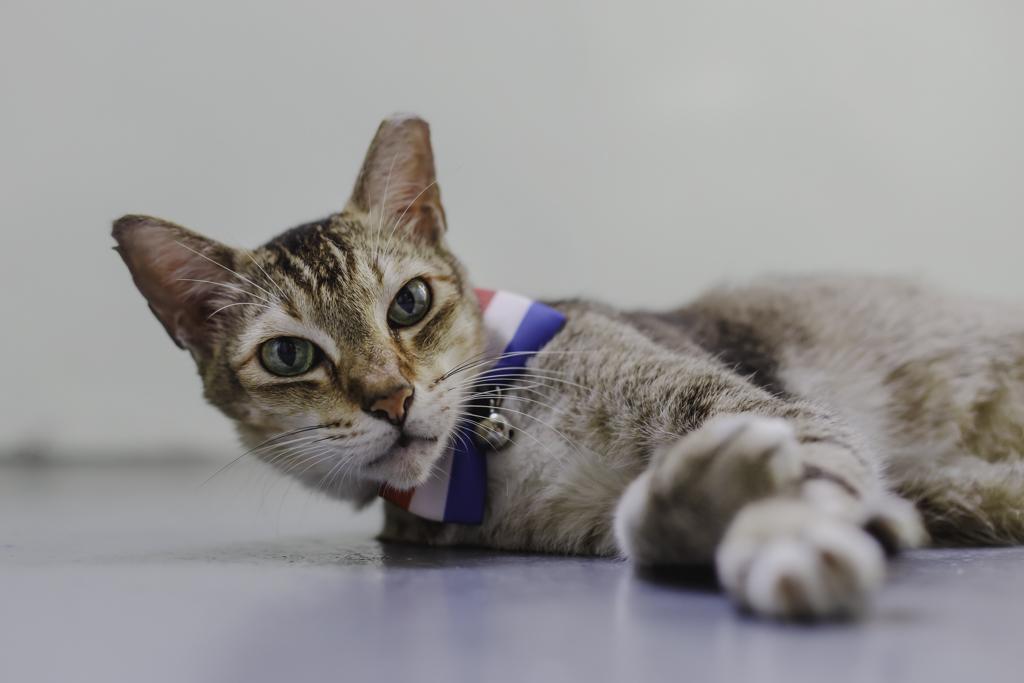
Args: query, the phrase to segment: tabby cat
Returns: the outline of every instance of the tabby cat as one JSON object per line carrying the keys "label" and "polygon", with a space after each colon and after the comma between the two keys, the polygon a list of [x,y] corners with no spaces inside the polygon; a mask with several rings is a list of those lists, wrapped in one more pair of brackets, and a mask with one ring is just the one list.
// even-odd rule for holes
{"label": "tabby cat", "polygon": [[[486,515],[481,525],[431,523],[387,502],[383,539],[435,544],[468,544],[513,550],[622,556],[642,567],[713,564],[725,592],[754,613],[785,618],[847,615],[858,611],[883,579],[885,553],[933,542],[943,544],[1011,544],[1024,540],[1024,313],[1009,305],[951,297],[896,279],[822,277],[768,279],[749,286],[714,290],[681,309],[666,312],[622,311],[580,299],[548,303],[567,318],[562,330],[529,362],[524,379],[505,388],[502,406],[514,430],[511,445],[489,457]],[[341,212],[287,231],[255,250],[235,249],[158,218],[130,214],[115,222],[113,236],[136,284],[173,340],[195,359],[209,401],[235,422],[244,444],[266,462],[318,489],[361,506],[373,501],[382,483],[399,490],[423,484],[471,413],[467,406],[480,399],[474,381],[486,368],[481,313],[465,270],[445,243],[446,219],[435,177],[428,125],[413,116],[383,121],[368,151],[350,200]]]}

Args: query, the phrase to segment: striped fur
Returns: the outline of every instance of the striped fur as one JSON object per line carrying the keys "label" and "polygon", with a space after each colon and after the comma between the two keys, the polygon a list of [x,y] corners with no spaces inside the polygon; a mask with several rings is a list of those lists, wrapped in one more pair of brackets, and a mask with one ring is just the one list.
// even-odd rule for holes
{"label": "striped fur", "polygon": [[[513,445],[491,458],[487,518],[479,527],[430,523],[388,506],[384,538],[439,544],[474,544],[507,549],[628,556],[639,565],[716,563],[722,584],[738,602],[760,613],[783,617],[840,615],[858,610],[883,576],[882,551],[917,545],[925,540],[914,501],[936,543],[1006,544],[1024,541],[1024,315],[1011,305],[963,300],[899,280],[828,277],[763,280],[747,287],[715,290],[676,312],[623,312],[585,301],[552,302],[569,320],[561,333],[529,364],[530,376],[506,391],[505,408],[516,429]],[[314,487],[363,505],[382,482],[403,489],[423,482],[448,447],[450,434],[475,401],[472,385],[483,343],[479,314],[467,275],[448,247],[426,124],[412,117],[382,123],[345,210],[287,231],[254,251],[233,249],[158,219],[133,215],[116,222],[114,236],[133,277],[167,331],[195,357],[209,401],[231,418],[253,454]],[[271,377],[258,363],[259,344],[277,335],[307,338],[323,350],[323,362],[299,378]],[[428,282],[434,301],[426,318],[408,329],[389,328],[385,311],[400,287],[415,276]],[[414,386],[414,399],[401,429],[366,413],[366,400],[391,382]]]}

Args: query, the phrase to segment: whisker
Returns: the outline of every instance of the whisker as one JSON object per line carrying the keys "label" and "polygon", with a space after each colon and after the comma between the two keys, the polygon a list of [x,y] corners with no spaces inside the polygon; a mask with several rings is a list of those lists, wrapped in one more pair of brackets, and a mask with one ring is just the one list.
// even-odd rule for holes
{"label": "whisker", "polygon": [[353,461],[347,459],[339,458],[338,461],[318,483],[315,488],[319,491],[328,492],[336,483],[340,483],[351,473]]}
{"label": "whisker", "polygon": [[574,377],[574,374],[568,373],[539,371],[529,368],[503,368],[499,371],[482,371],[470,376],[463,377],[455,384],[449,384],[448,388],[460,387],[477,384],[493,384],[500,380],[506,380],[510,382],[523,379],[534,381],[542,380],[563,383],[576,384],[579,388],[590,389],[565,377]]}
{"label": "whisker", "polygon": [[[491,383],[480,386],[478,391],[472,391],[463,395],[461,400],[469,400],[478,398],[497,397],[507,397],[511,399],[519,398],[519,394],[524,393],[533,394],[544,397],[549,396],[556,387],[544,382],[535,381],[527,384],[517,382]],[[548,390],[544,392],[539,388]]]}
{"label": "whisker", "polygon": [[273,307],[269,305],[255,302],[235,302],[221,307],[216,310],[207,317],[207,321],[220,312],[226,309],[237,306],[257,306],[265,308],[269,310],[273,310]]}
{"label": "whisker", "polygon": [[[559,415],[568,415],[565,411],[561,410],[550,404],[539,400],[523,396],[515,396],[509,397],[513,400],[526,402],[542,406]],[[478,394],[473,396],[469,396],[466,400],[472,401],[481,398]],[[505,409],[504,404],[500,409]]]}
{"label": "whisker", "polygon": [[319,423],[321,424],[308,425],[283,432],[267,439],[253,448],[253,450],[274,441],[301,433],[323,429],[328,429],[337,426],[337,423]]}
{"label": "whisker", "polygon": [[[582,455],[577,444],[558,429],[538,418],[522,411],[518,411],[507,407],[502,407],[503,411],[514,413],[536,422],[542,426],[554,432],[564,440],[578,452]],[[487,405],[473,404],[464,406],[468,408],[490,408],[491,406]],[[518,430],[524,433],[523,430]]]}
{"label": "whisker", "polygon": [[317,484],[316,489],[326,491],[337,482],[341,482],[347,477],[354,472],[357,467],[357,462],[352,458],[339,457],[337,462],[328,471]]}
{"label": "whisker", "polygon": [[589,388],[564,378],[563,376],[536,372],[524,369],[513,372],[497,373],[478,373],[471,377],[461,378],[458,383],[448,385],[444,390],[449,390],[478,385],[498,385],[515,386],[521,380],[540,382],[553,382],[563,384],[574,384],[579,387],[585,389]]}
{"label": "whisker", "polygon": [[[542,387],[551,388],[550,385],[537,382],[530,384],[513,383],[493,383],[485,385],[481,385],[481,389],[464,395],[462,399],[470,399],[492,397],[512,396],[520,392],[528,392],[543,395],[548,395],[538,390],[537,387]],[[451,387],[449,391],[454,389],[459,387]]]}
{"label": "whisker", "polygon": [[177,240],[177,244],[195,254],[215,265],[236,276],[241,280],[250,284],[272,297],[276,296],[273,293],[256,283],[235,271],[181,242]]}
{"label": "whisker", "polygon": [[[540,383],[546,386],[554,386],[548,383],[570,386],[591,392],[591,388],[561,377],[528,371],[496,375],[486,375],[481,373],[465,380],[460,383],[446,387],[445,392],[470,386],[491,384],[498,386],[498,382],[492,381],[492,377],[511,380],[520,379]],[[505,386],[514,387],[518,383],[510,381]]]}
{"label": "whisker", "polygon": [[281,299],[287,301],[290,299],[281,287],[255,259],[251,252],[246,252],[246,254],[253,263],[263,274],[270,283],[277,289],[281,296]]}
{"label": "whisker", "polygon": [[[478,426],[482,426],[486,430],[491,433],[498,434],[496,430],[492,429],[481,423],[473,421],[471,417],[461,416],[457,420],[457,424],[462,424],[468,429],[472,430]],[[549,446],[545,444],[536,436],[524,430],[518,429],[514,433],[524,435],[531,439],[544,451],[550,453],[552,452]]]}
{"label": "whisker", "polygon": [[[466,450],[471,450],[472,446],[466,433],[462,429],[458,429],[453,432],[453,436],[459,440],[459,444]],[[456,422],[458,424],[460,419],[465,419],[460,417]],[[468,423],[466,426],[470,426]]]}
{"label": "whisker", "polygon": [[311,467],[315,465],[319,458],[334,449],[331,446],[323,445],[313,447],[310,443],[299,447],[298,451],[290,456],[291,461],[286,466],[282,468],[282,472],[287,475],[291,475],[300,466],[310,462],[310,465],[294,476],[299,477]]}
{"label": "whisker", "polygon": [[220,282],[191,278],[177,278],[177,281],[184,281],[209,284],[230,289],[261,300],[269,304],[275,303],[274,302],[258,294],[253,293],[239,286]]}
{"label": "whisker", "polygon": [[392,158],[389,168],[382,200],[379,205],[379,210],[378,224],[375,239],[375,248],[374,259],[377,263],[379,268],[380,264],[379,258],[381,253],[379,248],[383,230],[384,215],[387,204],[387,198],[391,180],[393,169],[399,155],[395,154]]}
{"label": "whisker", "polygon": [[[293,474],[297,478],[301,478],[303,474],[327,460],[326,456],[333,452],[335,448],[325,445],[319,447],[315,450],[311,451],[309,455],[300,463],[296,464],[296,468],[301,464],[308,462],[310,463],[302,470]],[[292,469],[293,473],[295,468]]]}
{"label": "whisker", "polygon": [[299,465],[306,461],[307,455],[324,448],[311,442],[307,442],[287,447],[266,461],[268,465],[270,465],[281,473],[287,475],[291,472]]}
{"label": "whisker", "polygon": [[200,486],[204,486],[215,477],[248,455],[255,453],[262,448],[271,444],[278,439],[283,439],[300,433],[328,428],[332,425],[319,424],[306,426],[283,432],[267,439],[237,456],[210,475]]}
{"label": "whisker", "polygon": [[[472,363],[464,363],[452,370],[445,373],[435,381],[435,384],[459,372],[464,372],[470,369],[492,362],[496,363],[504,359],[525,356],[558,355],[579,355],[585,353],[594,353],[594,350],[579,350],[567,351],[541,349],[537,351],[525,351],[507,352],[479,360]],[[511,368],[499,367],[491,369],[495,371],[511,370]]]}
{"label": "whisker", "polygon": [[[326,440],[326,437],[306,436],[295,440],[273,445],[269,447],[268,453],[274,453],[270,457],[265,459],[268,464],[275,465],[279,462],[304,449]],[[275,449],[284,449],[277,451],[275,454]]]}
{"label": "whisker", "polygon": [[408,212],[421,196],[437,183],[437,179],[435,179],[420,191],[409,203],[393,224],[387,243],[385,245],[384,254],[389,253],[391,242],[397,230],[397,229]]}

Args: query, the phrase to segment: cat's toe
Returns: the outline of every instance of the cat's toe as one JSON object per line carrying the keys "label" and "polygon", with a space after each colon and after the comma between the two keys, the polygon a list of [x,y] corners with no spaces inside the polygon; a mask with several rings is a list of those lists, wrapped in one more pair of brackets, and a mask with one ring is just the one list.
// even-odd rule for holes
{"label": "cat's toe", "polygon": [[920,514],[914,505],[907,500],[888,494],[870,507],[864,527],[890,554],[923,546],[928,543],[929,537],[922,522]]}
{"label": "cat's toe", "polygon": [[641,565],[673,565],[709,561],[729,521],[738,510],[752,501],[795,490],[801,474],[799,444],[790,425],[783,420],[747,415],[723,415],[712,420],[662,453],[658,462],[629,486],[620,500],[615,516],[615,534],[622,553]]}
{"label": "cat's toe", "polygon": [[698,430],[680,440],[662,461],[655,484],[676,488],[681,480],[725,498],[736,498],[745,502],[758,497],[778,492],[797,481],[801,473],[799,445],[792,427],[785,420],[751,415],[722,415],[711,420]]}
{"label": "cat's toe", "polygon": [[741,473],[751,480],[748,485],[754,487],[765,481],[773,491],[779,491],[789,486],[799,478],[801,471],[799,452],[799,444],[792,426],[785,420],[774,418],[746,416],[736,417],[726,416],[719,428],[724,434],[735,434],[723,447],[723,468],[733,468],[732,475]]}
{"label": "cat's toe", "polygon": [[821,618],[847,616],[857,613],[865,606],[868,598],[880,585],[884,576],[884,558],[880,546],[858,526],[835,518],[823,517],[801,502],[781,499],[765,501],[748,507],[737,516],[718,551],[716,561],[720,581],[729,593],[743,606],[760,615],[781,618]]}

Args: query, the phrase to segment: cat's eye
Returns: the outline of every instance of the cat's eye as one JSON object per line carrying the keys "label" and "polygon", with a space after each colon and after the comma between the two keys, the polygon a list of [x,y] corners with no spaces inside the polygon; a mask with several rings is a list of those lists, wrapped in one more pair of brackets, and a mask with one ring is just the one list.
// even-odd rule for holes
{"label": "cat's eye", "polygon": [[399,291],[392,302],[388,310],[388,320],[393,327],[408,327],[420,321],[426,314],[430,307],[431,301],[431,292],[426,282],[419,278],[415,278],[404,285]]}
{"label": "cat's eye", "polygon": [[317,347],[307,340],[293,337],[278,337],[267,341],[260,347],[260,359],[264,368],[269,372],[275,375],[287,377],[300,375],[310,370],[317,360]]}

